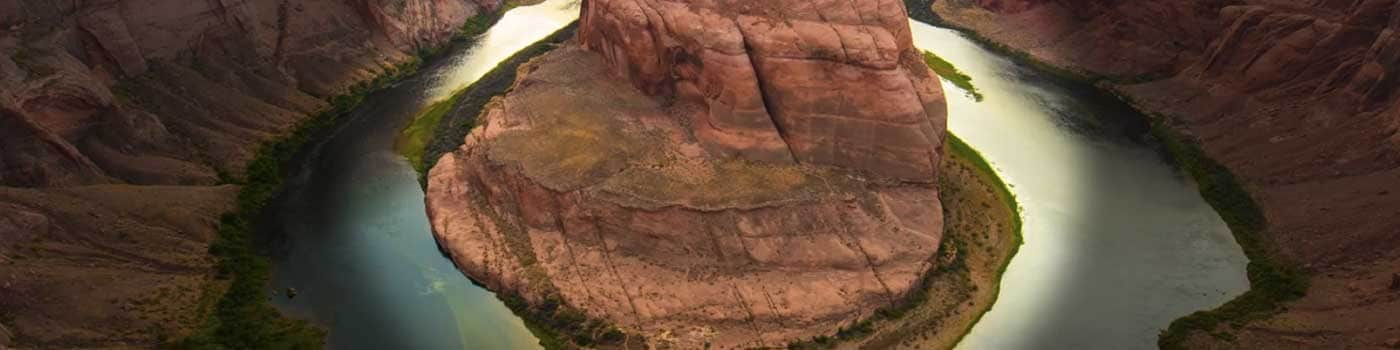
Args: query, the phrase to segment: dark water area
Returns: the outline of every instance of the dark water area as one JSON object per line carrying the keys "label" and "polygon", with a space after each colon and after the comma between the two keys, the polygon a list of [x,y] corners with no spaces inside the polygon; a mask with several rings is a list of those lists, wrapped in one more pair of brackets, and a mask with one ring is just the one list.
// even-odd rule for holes
{"label": "dark water area", "polygon": [[[299,155],[284,194],[271,206],[267,229],[275,240],[270,243],[275,267],[269,295],[283,312],[315,322],[329,329],[329,349],[538,349],[538,342],[520,320],[494,294],[471,283],[439,250],[428,225],[423,193],[412,165],[394,149],[399,133],[423,108],[470,84],[503,59],[570,22],[577,14],[576,2],[555,0],[512,10],[470,47],[457,47],[422,69],[418,75],[371,95],[340,124]],[[288,287],[297,290],[295,298],[286,297]]]}

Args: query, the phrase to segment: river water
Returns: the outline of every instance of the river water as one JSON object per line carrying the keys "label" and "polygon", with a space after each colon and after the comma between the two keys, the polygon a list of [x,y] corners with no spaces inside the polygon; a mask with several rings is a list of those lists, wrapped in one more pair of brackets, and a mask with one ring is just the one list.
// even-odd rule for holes
{"label": "river water", "polygon": [[1017,196],[1023,209],[1025,242],[1004,274],[998,301],[958,347],[964,349],[1155,349],[1157,336],[1171,321],[1195,311],[1216,307],[1248,289],[1245,256],[1219,215],[1200,197],[1187,177],[1173,166],[1148,136],[1144,119],[1122,103],[1085,86],[1059,80],[990,52],[953,31],[911,20],[916,46],[940,55],[968,75],[986,99],[978,103],[945,81],[949,104],[949,129],[985,155]]}
{"label": "river water", "polygon": [[[561,28],[578,16],[577,0],[550,0],[538,5],[513,9],[471,47],[454,49],[447,56],[424,68],[417,76],[371,96],[349,116],[349,120],[299,157],[300,168],[287,183],[289,191],[278,200],[271,229],[281,231],[274,256],[273,290],[283,293],[273,297],[274,304],[286,313],[316,321],[329,329],[329,349],[536,349],[541,346],[520,321],[492,293],[470,283],[437,249],[424,209],[424,196],[412,166],[393,149],[400,129],[424,107],[475,81],[507,57]],[[296,288],[296,298],[286,298],[285,288]]]}
{"label": "river water", "polygon": [[[912,21],[917,46],[940,54],[972,77],[986,99],[977,103],[946,83],[950,109],[949,128],[985,154],[1017,194],[1025,213],[1025,243],[1005,274],[998,302],[958,347],[962,349],[1154,349],[1157,332],[1179,316],[1218,305],[1247,289],[1245,258],[1222,221],[1146,137],[1141,118],[1117,102],[1081,86],[1057,81],[985,50],[951,31]],[[273,296],[274,304],[288,314],[314,320],[330,329],[330,349],[539,349],[538,342],[494,294],[470,283],[437,249],[428,226],[416,172],[393,148],[398,132],[420,109],[470,84],[510,55],[567,24],[578,16],[577,0],[550,0],[538,5],[513,9],[472,47],[456,49],[412,78],[369,97],[346,121],[297,159],[300,165],[277,204],[271,227],[281,239],[274,254],[273,291],[297,288],[297,297]]]}

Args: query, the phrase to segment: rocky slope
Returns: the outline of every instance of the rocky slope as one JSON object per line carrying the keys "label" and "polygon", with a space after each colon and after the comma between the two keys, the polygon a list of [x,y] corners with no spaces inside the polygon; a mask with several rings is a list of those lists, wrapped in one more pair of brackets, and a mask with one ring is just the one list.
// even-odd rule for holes
{"label": "rocky slope", "polygon": [[1400,269],[1400,245],[1395,241],[1400,209],[1400,13],[1400,0],[1333,1],[1201,0],[1167,2],[991,0],[935,2],[934,9],[945,20],[1053,65],[1106,78],[1103,85],[1123,93],[1148,111],[1165,115],[1184,133],[1200,142],[1205,152],[1235,173],[1259,204],[1268,223],[1265,235],[1284,257],[1297,263],[1313,276],[1307,296],[1287,304],[1285,312],[1237,327],[1221,326],[1231,337],[1190,336],[1188,346],[1204,348],[1326,348],[1400,346],[1400,291],[1389,286]]}
{"label": "rocky slope", "polygon": [[558,302],[647,338],[652,345],[729,348],[772,346],[832,333],[903,297],[932,266],[942,235],[941,209],[936,188],[946,112],[938,81],[912,48],[902,3],[891,1],[711,1],[593,0],[585,2],[577,40],[523,65],[513,90],[488,105],[462,147],[442,157],[428,175],[428,211],[439,241],[463,271],[494,290],[519,296],[536,307],[555,309]]}
{"label": "rocky slope", "polygon": [[231,207],[237,188],[217,185],[223,178],[239,176],[259,144],[289,130],[326,105],[323,99],[413,59],[416,51],[444,43],[472,16],[499,7],[497,0],[257,0],[235,1],[127,0],[70,1],[0,0],[0,209],[0,347],[144,347],[197,324],[193,314],[212,272],[206,246],[213,240],[216,218]]}

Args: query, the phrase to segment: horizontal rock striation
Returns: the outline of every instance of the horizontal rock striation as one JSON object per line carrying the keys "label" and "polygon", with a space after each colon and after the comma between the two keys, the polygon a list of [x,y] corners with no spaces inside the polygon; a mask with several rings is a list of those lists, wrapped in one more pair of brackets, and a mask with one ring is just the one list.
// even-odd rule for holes
{"label": "horizontal rock striation", "polygon": [[609,73],[604,55],[567,45],[523,65],[513,90],[489,105],[461,148],[442,157],[428,175],[427,206],[437,239],[464,272],[493,290],[519,296],[537,306],[557,300],[647,338],[653,346],[736,348],[779,347],[793,341],[828,335],[903,297],[930,267],[942,234],[941,205],[933,185],[868,180],[845,168],[786,162],[766,162],[708,154],[687,126],[691,110],[666,106]]}
{"label": "horizontal rock striation", "polygon": [[584,45],[604,56],[610,68],[647,94],[673,99],[692,110],[686,116],[700,142],[711,152],[765,162],[794,162],[837,166],[907,181],[933,182],[947,116],[937,78],[926,69],[912,45],[902,2],[891,0],[867,1],[752,1],[730,0],[684,1],[644,0],[598,0],[584,2],[579,38]]}
{"label": "horizontal rock striation", "polygon": [[200,294],[213,273],[206,246],[214,239],[217,217],[232,207],[237,188],[217,185],[227,176],[239,176],[262,142],[283,134],[328,105],[323,100],[414,59],[415,52],[447,42],[471,16],[499,8],[498,0],[244,0],[238,1],[132,0],[57,1],[39,0],[0,0],[0,282],[0,348],[150,348],[162,337],[174,337],[204,321],[193,318]]}
{"label": "horizontal rock striation", "polygon": [[488,105],[462,147],[442,157],[428,175],[427,208],[437,239],[464,272],[494,290],[520,297],[541,310],[561,304],[646,338],[650,346],[688,348],[780,347],[792,342],[830,335],[905,297],[932,265],[942,238],[942,211],[935,184],[947,114],[937,79],[915,56],[901,3],[890,1],[635,1],[585,0],[577,40],[523,65],[513,90]]}
{"label": "horizontal rock striation", "polygon": [[934,7],[945,19],[1055,65],[1109,78],[1105,84],[1152,112],[1163,114],[1242,180],[1260,206],[1269,224],[1266,234],[1283,254],[1312,273],[1312,285],[1306,297],[1289,304],[1287,312],[1234,329],[1236,344],[1221,345],[1221,339],[1197,334],[1191,347],[1294,348],[1377,347],[1396,334],[1400,321],[1389,316],[1400,312],[1400,299],[1385,288],[1387,277],[1400,270],[1400,247],[1394,240],[1400,212],[1400,26],[1400,0],[1333,1],[1179,1],[1175,2],[979,0],[938,2]]}

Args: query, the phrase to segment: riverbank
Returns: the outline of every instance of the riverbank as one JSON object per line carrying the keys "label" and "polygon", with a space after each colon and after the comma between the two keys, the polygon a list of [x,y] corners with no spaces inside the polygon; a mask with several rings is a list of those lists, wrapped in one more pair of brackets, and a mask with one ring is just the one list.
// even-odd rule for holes
{"label": "riverbank", "polygon": [[1218,308],[1196,312],[1175,321],[1159,336],[1158,346],[1165,349],[1185,348],[1184,342],[1190,333],[1200,331],[1222,339],[1229,338],[1229,334],[1218,332],[1216,326],[1223,323],[1232,323],[1274,314],[1282,310],[1282,303],[1302,297],[1307,288],[1307,278],[1296,265],[1282,257],[1275,245],[1264,233],[1268,224],[1257,203],[1243,184],[1229,169],[1212,159],[1202,150],[1198,140],[1188,136],[1162,111],[1152,110],[1134,100],[1117,87],[1121,84],[1140,83],[1152,77],[1113,77],[1092,73],[1080,67],[1055,65],[1040,59],[1032,54],[993,40],[959,22],[972,19],[947,19],[939,14],[949,11],[942,7],[953,6],[946,2],[935,4],[929,1],[907,0],[912,18],[956,30],[987,48],[1021,63],[1049,73],[1054,76],[1110,95],[1137,110],[1150,124],[1150,133],[1162,145],[1162,149],[1176,165],[1194,180],[1201,195],[1224,220],[1249,259],[1248,273],[1251,289]]}
{"label": "riverbank", "polygon": [[259,227],[270,202],[283,191],[285,177],[289,172],[289,164],[302,149],[327,131],[335,127],[368,96],[415,74],[425,61],[438,58],[439,54],[453,47],[463,47],[498,20],[506,8],[474,17],[463,24],[461,33],[438,47],[418,51],[417,55],[389,69],[376,78],[352,86],[343,94],[327,99],[327,107],[298,125],[287,134],[260,146],[253,160],[249,162],[241,179],[221,174],[221,182],[240,186],[236,210],[220,217],[217,239],[208,250],[216,258],[217,278],[206,286],[204,293],[212,307],[201,307],[204,327],[183,338],[170,340],[166,345],[176,348],[202,348],[206,347],[312,349],[324,347],[327,330],[307,321],[287,317],[268,302],[267,289],[273,269],[263,247],[270,238],[260,234]]}
{"label": "riverbank", "polygon": [[957,137],[950,134],[945,148],[948,152],[940,168],[940,193],[944,214],[944,236],[936,258],[937,266],[925,275],[918,288],[914,290],[898,305],[881,309],[871,318],[845,328],[832,337],[823,337],[789,346],[796,349],[850,349],[881,348],[952,349],[994,304],[999,294],[1001,277],[1022,243],[1020,208],[1012,191],[981,154]]}
{"label": "riverbank", "polygon": [[266,207],[282,190],[288,165],[298,151],[315,139],[317,135],[330,128],[362,102],[366,96],[416,72],[422,60],[415,58],[389,70],[376,79],[355,85],[346,93],[330,99],[326,109],[300,124],[288,134],[261,146],[254,159],[247,166],[243,179],[224,178],[226,182],[240,186],[236,211],[221,216],[217,240],[210,246],[209,251],[216,259],[217,279],[206,288],[205,295],[222,295],[210,314],[205,316],[204,328],[192,335],[172,342],[174,348],[202,348],[206,347],[311,349],[323,347],[326,331],[306,321],[286,317],[268,302],[267,287],[271,273],[271,264],[260,248],[267,238],[259,236],[257,227]]}
{"label": "riverbank", "polygon": [[[401,139],[425,137],[414,167],[420,171],[420,181],[443,154],[459,147],[475,125],[475,119],[490,101],[508,91],[515,82],[520,66],[573,38],[577,27],[577,21],[508,57],[467,87],[456,91],[448,99],[435,103],[416,118],[414,133],[401,135]],[[545,349],[564,349],[576,346],[593,347],[618,347],[627,348],[644,345],[645,339],[638,336],[624,333],[615,327],[602,321],[587,318],[583,312],[573,309],[559,300],[551,299],[534,305],[509,291],[498,291],[497,295],[516,315],[521,317],[527,327],[538,339]]]}

